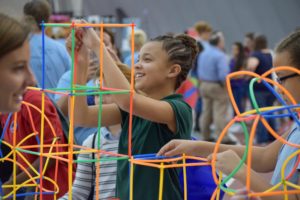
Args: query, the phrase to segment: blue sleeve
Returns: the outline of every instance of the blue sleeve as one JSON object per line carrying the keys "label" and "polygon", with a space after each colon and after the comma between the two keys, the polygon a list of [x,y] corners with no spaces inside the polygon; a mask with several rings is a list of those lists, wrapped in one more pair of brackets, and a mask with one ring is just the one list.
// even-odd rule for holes
{"label": "blue sleeve", "polygon": [[[71,86],[71,76],[70,78],[71,74],[70,71],[68,71],[64,73],[60,79],[57,85],[57,88],[70,88]],[[54,100],[57,101],[63,96],[59,94],[55,94]]]}
{"label": "blue sleeve", "polygon": [[230,72],[229,66],[227,62],[226,56],[224,55],[222,55],[222,57],[221,55],[217,61],[218,75],[218,79],[224,81],[225,81],[227,74],[228,76],[229,70]]}
{"label": "blue sleeve", "polygon": [[126,57],[124,61],[124,65],[125,64],[130,67],[131,67],[131,55],[130,55]]}
{"label": "blue sleeve", "polygon": [[67,71],[71,69],[71,57],[66,49],[66,47],[59,43],[60,42],[55,41],[57,46],[57,48],[60,53],[60,55],[62,59],[64,65],[64,69],[66,69],[63,71]]}
{"label": "blue sleeve", "polygon": [[71,58],[67,51],[65,50],[64,49],[63,53],[65,65],[65,71],[67,71],[71,69]]}

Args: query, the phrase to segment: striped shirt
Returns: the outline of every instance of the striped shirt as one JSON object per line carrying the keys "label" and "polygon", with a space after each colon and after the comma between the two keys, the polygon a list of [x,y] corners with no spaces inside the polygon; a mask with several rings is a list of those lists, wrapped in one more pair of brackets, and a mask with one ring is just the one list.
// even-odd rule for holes
{"label": "striped shirt", "polygon": [[[73,181],[72,194],[72,200],[80,200],[87,199],[90,193],[91,189],[92,180],[92,162],[78,162],[77,169],[74,182]],[[99,183],[99,199],[103,200],[115,197],[116,179],[117,163],[116,159],[112,161],[107,161],[101,162],[100,166]],[[110,152],[116,153],[118,149],[118,144],[119,140],[112,137],[111,133],[105,128],[101,128],[100,149],[105,151]],[[93,134],[92,134],[83,142],[83,146],[92,148]],[[92,154],[79,154],[78,160],[88,160],[92,159]],[[59,199],[64,200],[68,199],[68,193]],[[97,141],[98,137],[96,137],[94,147],[97,148]],[[109,157],[111,156],[101,154],[101,158]],[[95,186],[94,196],[94,200],[96,199],[96,188]],[[96,167],[93,169],[96,170]]]}

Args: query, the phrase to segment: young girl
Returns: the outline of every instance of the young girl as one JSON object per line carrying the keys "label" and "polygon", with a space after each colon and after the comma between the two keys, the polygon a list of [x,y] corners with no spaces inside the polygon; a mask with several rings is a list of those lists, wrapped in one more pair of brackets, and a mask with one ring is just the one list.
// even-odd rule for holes
{"label": "young girl", "polygon": [[[135,89],[141,93],[134,93],[133,101],[132,140],[132,155],[153,153],[157,151],[165,144],[173,139],[189,139],[192,127],[192,112],[190,107],[183,100],[181,95],[174,94],[175,91],[185,79],[197,53],[197,48],[195,40],[185,35],[180,35],[176,36],[161,36],[154,39],[144,45],[141,50],[138,63],[135,66]],[[106,126],[121,123],[122,127],[118,152],[122,154],[128,154],[128,132],[130,100],[130,94],[123,94],[113,95],[115,104],[103,105],[102,120],[102,125]],[[134,190],[133,199],[156,199],[158,195],[159,179],[159,170],[152,168],[140,166],[135,166],[133,185]],[[126,90],[130,90],[130,85],[122,73],[115,64],[109,54],[106,48],[104,48],[103,55],[103,72],[105,79],[105,83],[108,87]],[[75,124],[83,126],[96,126],[99,107],[88,107],[84,97],[77,97],[75,101]],[[176,169],[165,170],[163,199],[182,199],[179,182]],[[126,161],[118,161],[117,181],[116,194],[118,198],[124,200],[129,198],[129,167],[127,159]],[[93,30],[89,29],[79,30],[83,36],[77,43],[81,54],[85,52],[85,47],[87,47],[99,55],[100,40]],[[86,67],[78,67],[77,76],[77,84],[84,84],[86,72]],[[83,45],[80,47],[82,41]]]}
{"label": "young girl", "polygon": [[[251,182],[250,189],[255,192],[260,192],[265,191],[281,181],[281,170],[283,163],[292,153],[297,151],[299,149],[287,145],[283,145],[279,140],[277,140],[267,146],[263,147],[258,147],[254,146],[252,152],[252,161]],[[293,33],[283,40],[277,47],[274,62],[274,67],[285,66],[292,66],[300,70],[300,59],[299,55],[300,49],[300,31]],[[207,156],[211,159],[210,155],[214,148],[215,144],[206,142],[199,141],[173,140],[162,148],[157,155],[173,156],[184,153],[197,156]],[[245,146],[220,145],[219,152],[216,157],[216,168],[226,174],[230,174],[240,161],[245,149]],[[300,95],[299,91],[300,75],[289,71],[279,71],[277,72],[279,83],[281,84],[288,90],[295,99],[298,104],[300,103]],[[283,136],[289,143],[300,144],[300,127],[296,122],[291,128],[289,132],[285,133]],[[245,163],[235,176],[235,178],[243,183],[246,181],[246,165]],[[297,170],[289,180],[291,182],[297,185],[300,185],[300,172],[299,174],[300,164],[296,165]],[[288,164],[285,171],[286,176],[292,171],[297,162],[297,155]],[[270,183],[258,174],[257,172],[269,172],[274,170],[273,176]],[[262,197],[262,199],[270,199],[275,200],[284,198],[284,195],[278,195],[276,196]],[[300,199],[300,194],[289,194],[288,199]]]}

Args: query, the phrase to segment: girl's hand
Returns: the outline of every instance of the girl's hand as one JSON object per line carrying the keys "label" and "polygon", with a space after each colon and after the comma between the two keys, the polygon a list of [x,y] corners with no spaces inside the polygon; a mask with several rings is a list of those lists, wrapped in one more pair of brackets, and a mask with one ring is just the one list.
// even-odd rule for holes
{"label": "girl's hand", "polygon": [[[95,30],[91,27],[82,27],[84,28],[80,28],[79,31],[82,31],[82,36],[81,38],[82,42],[87,48],[92,50],[95,51],[100,48],[100,39]],[[80,23],[84,24],[88,24],[87,23],[85,20],[81,20]]]}
{"label": "girl's hand", "polygon": [[[75,51],[79,51],[82,45],[82,40],[81,42],[82,35],[81,37],[82,33],[78,32],[76,32],[75,37],[75,48],[74,46]],[[72,51],[72,34],[70,33],[66,40],[66,48],[69,54],[71,55]]]}
{"label": "girl's hand", "polygon": [[[219,170],[228,175],[233,171],[240,162],[241,160],[239,156],[232,150],[228,150],[217,154],[216,157],[215,167]],[[243,164],[239,171],[235,174],[235,176],[238,180],[239,179],[243,176],[244,176],[245,170],[245,165]],[[208,156],[208,162],[211,162],[213,158],[211,153],[211,155]]]}
{"label": "girl's hand", "polygon": [[170,142],[163,146],[157,154],[159,156],[174,156],[184,154],[193,156],[195,152],[194,150],[198,145],[196,141],[188,140],[171,140]]}

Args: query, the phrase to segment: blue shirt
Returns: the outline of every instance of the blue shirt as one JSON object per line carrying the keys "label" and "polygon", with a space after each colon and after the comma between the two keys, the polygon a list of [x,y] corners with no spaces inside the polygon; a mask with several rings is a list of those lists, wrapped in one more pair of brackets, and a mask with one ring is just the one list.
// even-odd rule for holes
{"label": "blue shirt", "polygon": [[203,40],[202,41],[201,39],[196,42],[198,43],[202,46],[202,50],[201,52],[198,53],[195,60],[194,67],[193,67],[191,71],[190,69],[190,74],[192,77],[196,77],[198,80],[198,70],[199,66],[198,59],[202,51],[210,45],[209,44],[207,41]]}
{"label": "blue shirt", "polygon": [[[281,182],[281,170],[285,161],[290,155],[299,150],[299,148],[292,147],[284,144],[281,148],[278,157],[275,169],[272,178],[271,183],[272,185],[276,185],[277,183]],[[292,130],[288,136],[286,140],[290,143],[296,144],[300,145],[300,129],[299,125],[296,124],[298,123],[294,123]],[[285,170],[285,177],[287,177],[294,167],[297,161],[298,156],[297,155],[291,159],[288,163]],[[293,183],[296,184],[298,183],[300,165],[299,165],[295,168],[297,168],[296,172],[294,173],[288,181]]]}
{"label": "blue shirt", "polygon": [[[97,128],[91,128],[79,127],[75,127],[74,132],[75,138],[79,145],[81,145],[86,138],[90,135],[96,132],[97,132]],[[71,88],[71,69],[63,74],[58,83],[57,88]],[[55,101],[59,100],[62,96],[63,95],[55,94],[55,98],[54,96]],[[87,83],[87,86],[95,86],[91,83],[93,82],[91,81]]]}
{"label": "blue shirt", "polygon": [[229,71],[229,66],[227,62],[227,59],[226,54],[216,47],[208,44],[209,45],[205,45],[203,52],[202,51],[198,57],[198,76],[200,80],[207,81],[215,81],[213,82],[225,81],[225,79],[230,70]]}
{"label": "blue shirt", "polygon": [[[120,136],[119,138],[120,135],[114,135],[105,127],[101,127],[100,131],[102,135],[105,139],[110,141],[119,140]],[[121,130],[120,131],[121,133]]]}
{"label": "blue shirt", "polygon": [[[45,35],[44,40],[45,38],[45,80],[45,84],[44,88],[56,88],[58,82],[63,73],[67,71],[71,68],[71,60],[69,55],[65,47],[58,42],[50,38]],[[43,78],[42,69],[42,34],[32,34],[30,40],[30,47],[31,53],[30,64],[34,74],[37,81],[38,87],[42,87],[42,81],[43,83],[42,76]],[[54,94],[48,93],[48,96],[54,99]]]}
{"label": "blue shirt", "polygon": [[[132,61],[131,57],[132,58],[131,54],[125,58],[124,63],[125,64],[129,66],[131,69],[131,59]],[[134,55],[134,63],[135,65],[138,61],[139,52],[135,52]]]}
{"label": "blue shirt", "polygon": [[[71,88],[71,70],[69,70],[63,74],[59,80],[57,86],[57,88]],[[63,96],[60,94],[55,94],[54,99],[56,101],[57,101]],[[95,86],[94,82],[91,80],[85,85],[91,87]],[[88,105],[94,105],[94,103],[88,99]]]}

